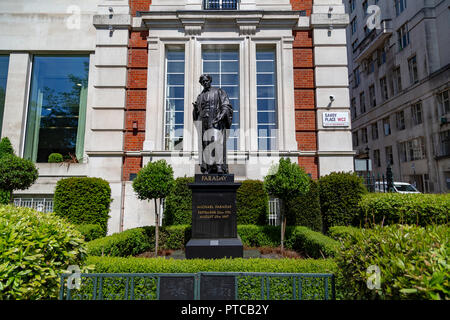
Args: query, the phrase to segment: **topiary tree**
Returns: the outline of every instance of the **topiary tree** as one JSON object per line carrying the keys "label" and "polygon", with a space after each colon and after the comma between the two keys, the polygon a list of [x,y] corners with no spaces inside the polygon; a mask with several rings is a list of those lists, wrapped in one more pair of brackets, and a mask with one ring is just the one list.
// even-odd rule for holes
{"label": "topiary tree", "polygon": [[192,192],[189,188],[187,183],[194,183],[194,177],[180,177],[175,180],[174,187],[170,193],[165,199],[164,211],[163,224],[164,226],[173,225],[186,225],[191,224],[192,218]]}
{"label": "topiary tree", "polygon": [[10,154],[10,155],[14,155],[14,150],[10,141],[8,137],[5,137],[0,140],[0,158],[5,155]]}
{"label": "topiary tree", "polygon": [[[14,150],[10,141],[9,138],[5,137],[0,140],[0,158],[1,158],[5,155],[14,155]],[[8,204],[10,201],[10,192],[2,189],[0,189],[0,204]]]}
{"label": "topiary tree", "polygon": [[57,182],[54,195],[54,211],[56,215],[66,218],[70,222],[76,225],[85,224],[92,224],[99,225],[103,232],[103,237],[107,232],[107,223],[109,218],[109,214],[111,201],[111,189],[109,183],[104,179],[93,177],[71,177],[69,178],[61,179]]}
{"label": "topiary tree", "polygon": [[5,154],[0,159],[0,189],[4,190],[8,192],[10,196],[10,201],[12,201],[12,194],[14,190],[23,190],[27,189],[35,182],[38,177],[38,171],[33,162],[29,160],[18,157],[13,154]]}
{"label": "topiary tree", "polygon": [[322,213],[324,232],[327,232],[330,227],[335,226],[342,226],[359,225],[358,218],[358,204],[362,197],[367,191],[363,183],[363,179],[354,173],[344,172],[334,172],[319,179],[320,202]]}
{"label": "topiary tree", "polygon": [[133,182],[133,189],[137,194],[139,199],[144,200],[154,200],[155,214],[155,257],[158,253],[159,231],[159,217],[157,201],[167,197],[174,186],[173,170],[171,166],[167,164],[165,160],[161,160],[154,162],[150,162],[139,171],[137,176]]}
{"label": "topiary tree", "polygon": [[310,185],[310,179],[302,167],[301,169],[297,163],[291,163],[290,159],[280,158],[278,165],[272,166],[268,174],[264,179],[264,187],[269,194],[280,199],[281,219],[281,250],[284,250],[284,236],[286,228],[287,216],[290,213],[285,208],[286,203],[290,200],[300,195],[304,195],[309,191]]}
{"label": "topiary tree", "polygon": [[246,225],[265,225],[269,210],[269,203],[268,205],[269,198],[262,181],[256,180],[244,180],[237,191],[237,224]]}
{"label": "topiary tree", "polygon": [[319,191],[319,187],[318,183],[310,178],[310,186],[309,190],[306,194],[297,196],[288,200],[286,204],[287,216],[287,224],[291,225],[308,227],[310,229],[318,232],[322,232],[322,218],[321,213]]}

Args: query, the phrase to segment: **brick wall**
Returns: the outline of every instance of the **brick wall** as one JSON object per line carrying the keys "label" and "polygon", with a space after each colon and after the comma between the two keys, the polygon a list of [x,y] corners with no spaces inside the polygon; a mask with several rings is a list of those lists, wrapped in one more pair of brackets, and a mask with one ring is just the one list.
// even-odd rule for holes
{"label": "brick wall", "polygon": [[[293,31],[294,41],[293,45],[295,102],[296,132],[296,138],[299,150],[306,151],[317,151],[317,127],[315,99],[314,65],[312,31]],[[305,168],[306,172],[311,174],[314,179],[318,179],[318,161],[317,157],[299,157],[299,165]],[[306,10],[308,16],[311,14],[313,0],[291,0],[293,10]]]}
{"label": "brick wall", "polygon": [[[148,60],[147,41],[148,31],[131,31],[129,36],[128,53],[128,65],[127,86],[125,119],[124,151],[141,151],[143,148],[143,143],[145,139],[145,130],[147,83],[147,72]],[[124,156],[123,163],[123,180],[129,180],[130,174],[138,172],[142,166],[142,157],[138,156]],[[152,0],[130,0],[130,10],[132,15],[135,16],[137,11],[148,11]],[[137,124],[137,129],[133,128],[133,124]]]}

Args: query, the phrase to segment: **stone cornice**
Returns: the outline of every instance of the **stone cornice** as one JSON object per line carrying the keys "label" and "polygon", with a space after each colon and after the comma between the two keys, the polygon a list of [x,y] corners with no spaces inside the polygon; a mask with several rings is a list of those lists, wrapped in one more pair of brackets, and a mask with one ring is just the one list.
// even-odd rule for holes
{"label": "stone cornice", "polygon": [[[142,25],[148,28],[184,28],[186,35],[200,35],[206,24],[210,24],[223,27],[233,27],[238,26],[241,35],[254,35],[258,28],[271,27],[279,27],[292,29],[298,27],[300,18],[305,19],[303,11],[264,11],[260,10],[252,11],[241,10],[233,11],[209,11],[199,10],[197,11],[158,11],[138,12],[136,17],[142,21]],[[304,25],[303,21],[300,25]]]}

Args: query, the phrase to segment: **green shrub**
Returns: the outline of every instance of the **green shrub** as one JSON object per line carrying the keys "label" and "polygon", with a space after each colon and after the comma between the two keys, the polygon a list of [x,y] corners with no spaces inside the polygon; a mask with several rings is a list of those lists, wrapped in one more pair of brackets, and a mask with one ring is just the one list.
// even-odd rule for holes
{"label": "green shrub", "polygon": [[94,240],[98,238],[105,237],[105,234],[103,229],[100,225],[90,224],[80,224],[82,225],[77,225],[76,228],[83,236],[85,240],[86,241],[90,241]]}
{"label": "green shrub", "polygon": [[81,234],[70,224],[50,213],[43,213],[27,208],[19,208],[11,206],[0,206],[0,299],[56,299],[58,295],[59,279],[59,274],[66,270],[69,265],[82,265],[86,255],[85,245]]}
{"label": "green shrub", "polygon": [[413,224],[422,226],[426,226],[432,224],[445,224],[449,222],[450,202],[450,194],[408,194],[386,193],[367,194],[362,198],[358,205],[361,225],[365,225],[381,224],[385,225],[396,224]]}
{"label": "green shrub", "polygon": [[334,172],[319,179],[320,204],[322,212],[323,226],[325,233],[331,226],[340,226],[359,225],[358,220],[358,203],[362,197],[367,191],[363,184],[362,178],[359,177],[355,174],[342,172],[338,173]]}
{"label": "green shrub", "polygon": [[[429,299],[450,299],[450,264],[449,260],[450,254],[449,238],[450,234],[448,226],[429,226],[425,228],[405,225],[392,225],[386,227],[376,226],[372,229],[362,229],[358,232],[351,232],[341,243],[340,253],[336,259],[340,272],[339,277],[343,287],[343,294],[348,299],[414,299],[418,300]],[[373,273],[367,273],[367,268],[371,266],[379,266],[381,278],[380,289],[369,290],[367,284],[367,280]]]}
{"label": "green shrub", "polygon": [[168,196],[165,198],[165,202],[163,222],[163,226],[174,225],[184,225],[191,224],[192,218],[192,191],[188,188],[188,183],[194,183],[194,177],[183,177],[175,179],[175,185]]}
{"label": "green shrub", "polygon": [[263,182],[258,180],[244,180],[237,191],[237,224],[250,225],[248,224],[261,225],[267,224],[266,223],[269,211],[269,198],[267,192],[265,191]]}
{"label": "green shrub", "polygon": [[3,190],[0,189],[0,205],[5,205],[9,204],[10,200],[10,192]]}
{"label": "green shrub", "polygon": [[315,231],[322,232],[322,220],[320,204],[319,189],[318,183],[311,179],[309,191],[304,195],[299,195],[288,200],[286,204],[287,215],[288,219],[287,224],[290,225],[301,226],[305,226]]}
{"label": "green shrub", "polygon": [[48,163],[59,163],[64,161],[64,160],[63,156],[59,153],[51,153],[48,158]]}
{"label": "green shrub", "polygon": [[95,224],[101,226],[105,235],[107,230],[107,223],[109,216],[110,202],[111,204],[111,190],[108,182],[100,178],[80,177],[72,177],[70,178],[62,179],[58,181],[55,189],[54,200],[54,210],[56,215],[66,218],[70,222],[77,225],[84,224]]}
{"label": "green shrub", "polygon": [[305,253],[308,256],[315,259],[335,256],[339,247],[339,243],[337,241],[330,238],[322,234],[323,233],[313,231],[305,227],[296,227],[293,231],[290,237],[287,241],[286,246],[296,251]]}
{"label": "green shrub", "polygon": [[346,238],[348,236],[360,231],[360,228],[343,226],[333,226],[335,227],[331,227],[328,231],[328,236],[332,238],[332,239],[339,240]]}
{"label": "green shrub", "polygon": [[0,140],[0,158],[7,154],[11,155],[15,155],[14,150],[10,141],[8,137],[5,137]]}
{"label": "green shrub", "polygon": [[[251,247],[276,247],[280,246],[280,227],[274,226],[239,225],[238,225],[237,230],[240,237],[244,246]],[[292,227],[287,227],[286,234],[287,238],[292,232]]]}
{"label": "green shrub", "polygon": [[118,233],[88,242],[87,246],[89,255],[94,255],[99,256],[103,255],[108,256],[121,256],[123,257],[135,255],[142,253],[151,249],[151,245],[149,237],[145,228],[134,228]]}

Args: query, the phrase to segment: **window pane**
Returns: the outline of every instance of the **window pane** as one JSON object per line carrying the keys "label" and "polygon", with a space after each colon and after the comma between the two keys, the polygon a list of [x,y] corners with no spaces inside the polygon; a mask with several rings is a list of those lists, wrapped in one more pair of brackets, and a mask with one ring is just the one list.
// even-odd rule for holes
{"label": "window pane", "polygon": [[179,73],[184,74],[184,62],[172,62],[168,61],[167,66],[167,72],[170,73]]}
{"label": "window pane", "polygon": [[1,137],[4,108],[5,98],[6,92],[6,88],[8,71],[9,63],[9,56],[5,55],[0,55],[0,135]]}
{"label": "window pane", "polygon": [[275,82],[275,74],[271,73],[267,73],[269,74],[258,74],[257,77],[257,81],[258,85],[273,85]]}
{"label": "window pane", "polygon": [[233,118],[232,125],[227,142],[227,146],[228,150],[238,150],[239,141],[238,136],[240,124],[239,119],[240,102],[239,99],[239,53],[238,49],[233,49],[204,49],[202,53],[203,61],[203,73],[208,74],[212,77],[212,86],[223,89],[228,95],[231,104],[233,108]]}
{"label": "window pane", "polygon": [[50,153],[60,153],[65,157],[76,156],[80,161],[83,155],[87,92],[89,61],[89,56],[43,56],[34,56],[28,112],[24,157],[37,162],[47,162]]}
{"label": "window pane", "polygon": [[168,84],[173,85],[184,85],[184,74],[168,74],[167,77],[168,77],[167,82],[168,80]]}
{"label": "window pane", "polygon": [[166,90],[166,96],[165,107],[166,111],[165,124],[165,137],[164,142],[165,146],[165,150],[183,150],[184,109],[184,76],[185,64],[184,60],[185,55],[184,50],[168,50],[167,53]]}
{"label": "window pane", "polygon": [[[211,74],[212,73],[219,73],[220,71],[220,64],[217,62],[207,62],[205,61],[203,65],[204,71],[203,69],[203,73]],[[214,81],[214,78],[213,79]]]}
{"label": "window pane", "polygon": [[276,67],[275,58],[276,56],[274,48],[259,48],[256,53],[257,65],[257,112],[258,134],[258,146],[259,150],[273,150],[277,149],[277,130],[278,126],[277,119],[276,90]]}

